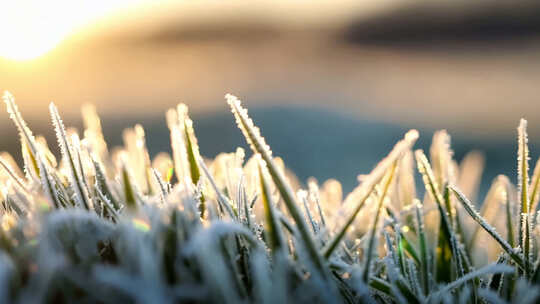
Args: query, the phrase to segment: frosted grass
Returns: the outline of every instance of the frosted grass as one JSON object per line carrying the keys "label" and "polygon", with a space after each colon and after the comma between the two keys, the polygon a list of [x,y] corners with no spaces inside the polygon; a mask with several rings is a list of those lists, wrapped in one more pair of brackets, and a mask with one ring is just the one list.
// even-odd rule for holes
{"label": "frosted grass", "polygon": [[[166,113],[173,153],[161,152],[152,159],[148,153],[143,126],[137,125],[124,131],[124,146],[110,150],[103,137],[100,119],[92,105],[83,108],[84,129],[81,133],[65,127],[57,108],[51,103],[49,109],[61,152],[58,162],[41,136],[34,136],[19,111],[12,94],[4,93],[8,113],[20,134],[24,168],[20,169],[15,161],[5,153],[0,155],[0,303],[299,303],[498,303],[537,302],[540,296],[539,221],[537,209],[540,183],[538,162],[529,180],[526,121],[522,120],[518,129],[517,191],[508,178],[501,176],[496,179],[480,213],[470,198],[475,198],[484,159],[474,151],[459,164],[453,158],[449,133],[441,130],[434,135],[429,160],[422,151],[411,152],[419,133],[411,129],[368,174],[361,175],[358,187],[344,196],[340,182],[335,180],[298,182],[280,158],[276,157],[238,98],[228,93],[226,99],[239,127],[254,155],[247,160],[243,149],[221,154],[213,159],[203,158],[196,135],[196,124],[189,118],[187,105],[181,104]],[[414,160],[428,195],[416,192]]]}

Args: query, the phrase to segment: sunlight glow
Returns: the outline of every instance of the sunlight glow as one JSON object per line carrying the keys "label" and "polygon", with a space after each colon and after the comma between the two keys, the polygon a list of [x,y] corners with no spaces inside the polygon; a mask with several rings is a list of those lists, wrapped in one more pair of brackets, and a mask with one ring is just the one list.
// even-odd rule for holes
{"label": "sunlight glow", "polygon": [[66,37],[89,23],[117,10],[145,1],[143,0],[97,0],[93,1],[75,0],[18,0],[16,1],[0,1],[0,57],[15,60],[26,60],[35,58],[51,50]]}

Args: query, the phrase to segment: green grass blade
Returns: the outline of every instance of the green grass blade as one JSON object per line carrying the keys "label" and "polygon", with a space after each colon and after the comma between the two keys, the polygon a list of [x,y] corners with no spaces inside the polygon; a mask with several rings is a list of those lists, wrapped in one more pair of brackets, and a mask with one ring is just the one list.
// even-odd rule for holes
{"label": "green grass blade", "polygon": [[26,174],[30,178],[39,179],[40,176],[39,171],[38,157],[39,151],[35,138],[32,132],[28,127],[21,114],[19,111],[13,95],[6,91],[3,97],[7,107],[7,111],[10,117],[14,122],[19,132],[23,153],[23,158],[26,154],[25,161]]}
{"label": "green grass blade", "polygon": [[[439,226],[439,229],[435,261],[436,271],[436,282],[450,282],[452,279],[452,256],[455,256],[452,251],[451,241],[449,241],[448,224],[441,218]],[[443,196],[445,203],[447,209],[445,211],[449,210],[448,201],[449,201],[447,192],[445,190],[445,194]],[[451,216],[448,211],[448,222],[452,223]]]}
{"label": "green grass blade", "polygon": [[518,129],[518,179],[519,193],[521,205],[521,213],[529,213],[529,207],[528,186],[529,182],[528,169],[529,152],[528,145],[528,138],[526,129],[527,125],[527,120],[521,119]]}
{"label": "green grass blade", "polygon": [[398,264],[400,268],[401,272],[403,276],[406,276],[407,272],[406,267],[405,252],[404,247],[404,243],[401,237],[401,234],[397,233],[395,236],[396,240],[397,253],[398,259]]}
{"label": "green grass blade", "polygon": [[123,164],[121,169],[122,177],[123,188],[124,192],[125,202],[126,207],[132,210],[135,210],[137,206],[136,201],[136,197],[134,187],[131,181],[131,178],[125,164]]}
{"label": "green grass blade", "polygon": [[78,169],[76,166],[75,156],[71,146],[68,140],[64,125],[60,117],[56,106],[52,103],[50,103],[49,107],[52,120],[56,133],[57,138],[64,160],[65,160],[70,171],[70,180],[73,189],[76,202],[84,207],[85,209],[90,210],[91,204],[84,187],[83,182]]}
{"label": "green grass blade", "polygon": [[510,274],[515,271],[511,266],[494,263],[485,266],[477,270],[473,271],[450,283],[446,285],[436,292],[429,296],[431,299],[446,294],[455,289],[468,282],[469,281],[477,279],[487,274],[501,274],[499,273]]}
{"label": "green grass blade", "polygon": [[117,222],[120,216],[118,212],[112,204],[108,197],[107,197],[102,193],[100,189],[96,189],[96,193],[99,199],[103,204],[104,207],[106,211],[104,212],[115,222]]}
{"label": "green grass blade", "polygon": [[28,186],[20,179],[12,168],[7,161],[5,161],[1,156],[0,158],[0,165],[4,170],[21,190],[27,193],[29,192]]}
{"label": "green grass blade", "polygon": [[520,243],[522,248],[525,260],[525,272],[528,277],[530,274],[530,235],[529,210],[529,204],[530,202],[528,194],[529,177],[528,174],[529,168],[528,166],[529,156],[527,129],[527,122],[525,119],[521,119],[518,129],[518,178],[519,194],[521,205],[521,217],[520,215],[521,222],[519,228]]}
{"label": "green grass blade", "polygon": [[98,190],[102,193],[117,211],[120,210],[120,205],[118,201],[113,194],[107,181],[105,173],[102,168],[100,163],[96,159],[92,159],[93,164],[95,173],[95,185]]}
{"label": "green grass blade", "polygon": [[489,234],[499,243],[502,248],[514,261],[517,265],[523,269],[525,269],[525,262],[522,256],[517,253],[496,231],[494,227],[493,227],[477,212],[472,204],[456,187],[450,186],[449,188],[452,190],[458,199],[462,204],[464,208],[475,221]]}
{"label": "green grass blade", "polygon": [[391,298],[393,297],[391,284],[388,282],[381,279],[377,277],[375,277],[369,282],[369,286],[374,289],[390,297]]}
{"label": "green grass blade", "polygon": [[274,162],[271,151],[264,139],[260,134],[260,130],[254,125],[252,120],[248,117],[247,110],[242,107],[240,100],[233,96],[228,94],[226,98],[238,125],[254,153],[260,154],[262,158],[265,162],[268,170],[274,182],[280,193],[284,203],[297,226],[303,243],[306,248],[314,266],[325,276],[325,267],[322,259],[318,252],[317,248],[307,225],[302,216],[291,187],[286,180],[284,175]]}
{"label": "green grass blade", "polygon": [[386,176],[382,181],[383,187],[382,192],[380,195],[373,224],[370,230],[370,234],[368,244],[368,248],[366,252],[366,261],[363,272],[363,278],[364,282],[368,282],[370,277],[370,272],[373,252],[376,240],[376,236],[378,231],[378,223],[380,216],[381,211],[387,194],[394,177],[397,165],[397,159],[390,168]]}
{"label": "green grass blade", "polygon": [[200,157],[198,145],[193,126],[193,122],[189,117],[187,111],[187,106],[180,104],[179,109],[185,106],[185,110],[179,110],[179,116],[183,116],[182,121],[183,119],[185,141],[190,171],[191,181],[192,179],[193,184],[197,184],[200,178],[200,172],[197,160]]}
{"label": "green grass blade", "polygon": [[307,191],[303,190],[299,190],[297,193],[298,201],[299,199],[302,203],[304,208],[304,213],[309,221],[311,225],[312,231],[315,236],[317,233],[317,225],[311,213],[310,209],[308,205],[308,201],[307,197],[308,195]]}
{"label": "green grass blade", "polygon": [[174,166],[174,172],[179,183],[184,183],[191,179],[190,173],[189,171],[187,155],[185,147],[184,138],[183,125],[180,125],[179,120],[179,115],[176,109],[169,109],[166,114],[166,118],[168,127],[170,131],[170,136],[173,162]]}
{"label": "green grass blade", "polygon": [[[199,165],[197,160],[201,157],[200,154],[197,140],[193,126],[193,122],[188,115],[188,110],[187,106],[183,104],[179,104],[177,108],[178,114],[180,120],[183,125],[184,133],[184,140],[188,163],[191,180],[192,183],[196,185],[199,181],[201,175]],[[204,216],[205,210],[206,208],[204,195],[201,195],[199,209],[201,216]]]}
{"label": "green grass blade", "polygon": [[326,220],[320,202],[319,188],[315,179],[312,179],[308,180],[308,186],[310,198],[311,196],[315,202],[317,209],[317,211],[322,227],[326,228]]}
{"label": "green grass blade", "polygon": [[420,254],[421,266],[421,271],[423,288],[425,296],[430,290],[429,270],[430,268],[430,257],[428,253],[427,241],[424,229],[423,210],[421,203],[417,200],[415,204],[415,210],[417,227],[416,228],[418,236]]}
{"label": "green grass blade", "polygon": [[249,229],[254,230],[252,229],[256,229],[253,224],[252,217],[253,213],[247,198],[246,190],[244,182],[244,175],[242,175],[239,182],[238,181],[237,192],[237,199],[240,204],[243,208],[246,223]]}
{"label": "green grass blade", "polygon": [[269,184],[266,178],[265,173],[265,166],[261,164],[262,160],[258,164],[259,176],[261,191],[261,197],[263,204],[265,216],[265,220],[266,226],[265,231],[269,240],[270,245],[270,249],[275,253],[279,250],[285,250],[286,246],[284,237],[282,233],[271,196]]}
{"label": "green grass blade", "polygon": [[397,143],[387,157],[380,162],[370,173],[360,186],[347,198],[345,205],[348,201],[352,201],[356,204],[343,225],[328,243],[323,252],[324,257],[328,259],[341,241],[349,228],[371,194],[389,167],[403,155],[407,151],[411,148],[418,138],[418,132],[415,130],[411,130],[405,134],[404,139]]}
{"label": "green grass blade", "polygon": [[27,143],[30,150],[34,155],[37,155],[38,147],[36,143],[35,139],[31,131],[28,127],[21,114],[19,111],[13,95],[6,91],[4,94],[3,99],[6,104],[8,113],[10,117],[14,122],[19,132],[21,139]]}
{"label": "green grass blade", "polygon": [[44,191],[49,199],[57,209],[61,207],[61,204],[58,196],[58,192],[56,189],[55,182],[43,161],[39,161],[39,167],[41,174],[41,184],[44,189]]}
{"label": "green grass blade", "polygon": [[36,181],[40,179],[39,165],[37,161],[36,154],[30,148],[25,139],[21,139],[21,146],[24,165],[24,169],[25,175],[29,181],[33,180]]}
{"label": "green grass blade", "polygon": [[536,163],[533,173],[533,178],[532,176],[530,187],[531,191],[530,200],[529,207],[530,205],[530,212],[534,213],[537,209],[540,195],[540,158],[539,158]]}
{"label": "green grass blade", "polygon": [[407,252],[413,259],[416,263],[420,264],[420,257],[416,249],[408,238],[403,232],[398,230],[397,233],[398,234],[400,239],[399,246],[401,246],[405,252]]}
{"label": "green grass blade", "polygon": [[[508,212],[510,206],[506,206],[506,204],[509,204],[508,199],[507,187],[509,182],[507,177],[503,175],[498,175],[495,179],[491,185],[485,197],[484,202],[481,207],[479,214],[487,220],[488,222],[493,220],[496,215],[496,211],[499,207],[498,204],[504,204]],[[477,238],[482,228],[478,225],[474,225],[472,233],[467,246],[469,249],[474,247],[480,245],[480,242],[477,242]],[[510,237],[506,239],[513,248],[514,246],[513,241],[514,240],[510,241]],[[512,229],[509,230],[512,240],[513,238]],[[462,192],[466,197],[466,193],[462,191]]]}
{"label": "green grass blade", "polygon": [[238,212],[234,209],[232,205],[227,198],[219,189],[214,179],[210,173],[203,160],[199,158],[199,163],[200,167],[209,181],[217,196],[217,200],[221,207],[225,209],[230,217],[233,218],[237,218],[238,216]]}
{"label": "green grass blade", "polygon": [[[458,270],[458,274],[462,274],[462,256],[458,249],[457,239],[453,230],[447,210],[444,209],[445,199],[441,193],[432,171],[431,167],[425,155],[422,150],[417,150],[415,154],[417,161],[419,171],[422,175],[427,192],[430,193],[436,204],[440,215],[440,232],[442,232],[443,239],[441,239],[441,233],[439,233],[439,246],[446,246],[440,249],[440,254],[444,254],[443,248],[449,248],[452,256],[456,263],[456,269]],[[437,265],[436,269],[447,269],[446,266]],[[438,258],[436,263],[442,263],[445,259]],[[446,200],[448,200],[448,196],[445,194]],[[439,274],[439,278],[443,278]]]}

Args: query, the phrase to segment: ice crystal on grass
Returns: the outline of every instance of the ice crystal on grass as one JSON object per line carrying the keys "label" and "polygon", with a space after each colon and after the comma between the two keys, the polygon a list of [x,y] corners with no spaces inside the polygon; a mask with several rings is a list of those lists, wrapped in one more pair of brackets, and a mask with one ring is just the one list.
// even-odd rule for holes
{"label": "ice crystal on grass", "polygon": [[[344,198],[339,181],[309,179],[304,186],[273,153],[240,101],[232,95],[225,96],[237,123],[254,154],[247,160],[243,149],[221,154],[214,159],[202,159],[195,128],[183,103],[167,112],[173,156],[163,152],[151,158],[148,152],[143,126],[138,125],[124,131],[124,146],[109,153],[95,108],[84,107],[85,130],[81,139],[75,129],[66,129],[54,104],[49,107],[61,154],[58,162],[41,136],[34,136],[19,112],[13,96],[6,92],[4,97],[9,115],[19,130],[25,174],[8,154],[0,154],[0,303],[435,303],[509,303],[538,301],[540,296],[539,221],[536,208],[540,191],[540,164],[536,166],[529,184],[526,122],[521,120],[518,135],[518,192],[507,177],[499,176],[494,182],[479,213],[469,198],[475,195],[484,160],[476,151],[467,155],[460,165],[452,157],[449,134],[441,130],[434,136],[429,161],[422,151],[411,152],[419,133],[414,130],[408,132],[369,174],[361,175],[359,186]],[[414,176],[414,155],[428,195],[423,199],[418,197]]]}

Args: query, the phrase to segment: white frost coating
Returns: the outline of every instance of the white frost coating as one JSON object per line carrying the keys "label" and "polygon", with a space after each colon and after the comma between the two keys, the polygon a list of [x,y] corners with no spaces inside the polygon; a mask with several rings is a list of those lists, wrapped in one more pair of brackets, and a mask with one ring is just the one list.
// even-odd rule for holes
{"label": "white frost coating", "polygon": [[[23,192],[14,177],[24,176],[10,156],[0,156],[0,228],[15,250],[10,250],[9,259],[16,260],[20,248],[38,258],[31,266],[14,263],[15,272],[30,270],[29,279],[39,285],[64,267],[80,261],[92,267],[90,283],[105,284],[140,302],[168,302],[173,296],[176,301],[241,303],[253,301],[282,302],[289,299],[293,302],[359,302],[374,303],[379,302],[468,303],[474,293],[482,300],[497,303],[502,297],[500,291],[485,289],[489,274],[469,279],[464,272],[474,270],[467,256],[479,248],[491,255],[503,252],[497,262],[511,267],[517,274],[515,294],[525,294],[519,301],[536,298],[535,288],[527,282],[538,263],[533,263],[531,253],[536,254],[540,227],[530,232],[530,255],[525,255],[524,239],[504,234],[503,251],[490,239],[488,246],[467,239],[467,243],[476,244],[471,250],[457,242],[456,228],[448,226],[448,214],[436,204],[422,206],[414,191],[412,151],[401,144],[395,149],[404,149],[402,153],[391,153],[395,158],[390,166],[407,167],[394,176],[400,183],[387,186],[385,175],[391,175],[388,167],[380,177],[365,175],[359,188],[367,197],[364,209],[359,209],[357,217],[348,212],[341,218],[335,216],[342,203],[341,184],[334,180],[320,184],[314,179],[307,180],[307,194],[300,184],[287,182],[283,163],[271,156],[270,148],[264,150],[260,133],[245,114],[236,116],[256,153],[244,166],[244,151],[240,149],[205,161],[196,156],[197,166],[205,176],[195,185],[177,181],[172,189],[167,182],[172,174],[172,158],[164,153],[150,166],[139,154],[144,147],[144,133],[141,127],[130,128],[129,140],[113,155],[107,155],[100,162],[98,149],[89,149],[90,140],[87,135],[81,143],[70,129],[65,130],[67,151],[60,166],[55,163],[46,144],[37,136],[29,142],[25,128],[20,130],[26,162],[33,179],[21,181],[29,189]],[[470,212],[477,221],[461,212],[482,234],[481,243],[496,233],[494,229],[487,234],[480,230],[495,222],[498,230],[514,226],[517,236],[520,201],[513,186],[506,178],[499,177],[493,187],[481,219],[470,201],[451,192],[454,206],[460,198],[459,211]],[[437,252],[436,244],[427,241],[425,233],[431,229],[430,215],[438,211],[450,231],[452,270],[459,269],[454,282],[436,282],[432,258]],[[41,303],[44,292],[35,293],[25,286],[11,285],[14,278],[5,275],[6,266],[0,272],[0,292],[0,302]],[[169,119],[189,160],[184,166],[193,166],[193,157],[189,142],[187,108],[180,106],[173,109]],[[435,171],[440,159],[427,160],[418,158],[429,188],[440,198],[445,182],[437,182],[437,172],[429,172],[432,165]],[[139,193],[130,175],[145,166],[154,191]],[[96,210],[85,210],[73,197],[78,185],[70,175],[74,172]],[[528,232],[540,219],[529,205],[529,213],[522,213],[522,231]],[[123,193],[125,182],[133,188],[138,208],[127,211]],[[201,193],[208,200],[206,215],[201,216],[197,207]],[[113,269],[108,266],[109,248],[113,248],[118,261]],[[368,281],[363,278],[367,256],[373,261]],[[377,229],[368,230],[376,211],[381,209]],[[400,246],[410,237],[417,255]],[[59,115],[52,110],[58,133],[62,131]],[[443,135],[436,150],[449,150]],[[528,185],[529,202],[533,201],[535,186]],[[461,226],[464,237],[476,232],[465,226]],[[61,223],[51,219],[63,214],[69,214]],[[442,166],[456,167],[447,156]],[[380,237],[369,237],[372,233],[385,235],[386,247]],[[380,240],[380,246],[367,247],[371,241]],[[279,195],[280,210],[271,200]],[[406,135],[404,141],[416,139],[413,133]],[[68,297],[70,286],[60,286]],[[327,229],[324,223],[323,209],[328,216]],[[270,222],[268,215],[263,208],[274,212]],[[36,143],[36,155],[30,148],[32,142]],[[183,284],[195,277],[196,284]],[[354,233],[332,234],[353,229]],[[3,260],[0,253],[0,266],[6,265]],[[477,278],[481,284],[469,284]],[[200,192],[203,183],[209,187]],[[370,193],[369,183],[375,183]],[[97,246],[97,240],[106,240]],[[93,219],[83,220],[90,214]]]}
{"label": "white frost coating", "polygon": [[188,108],[186,104],[180,103],[177,107],[179,125],[184,125],[184,134],[185,140],[190,140],[192,146],[193,152],[196,156],[196,157],[200,157],[198,142],[194,132],[193,123],[188,114]]}
{"label": "white frost coating", "polygon": [[407,265],[409,281],[412,288],[416,295],[421,296],[423,296],[423,291],[422,293],[421,285],[419,280],[418,271],[416,267],[416,264],[411,259],[407,259]]}
{"label": "white frost coating", "polygon": [[55,187],[55,182],[50,175],[47,168],[43,161],[38,161],[39,167],[41,174],[41,178],[42,186],[47,197],[55,206],[57,209],[59,206],[59,201],[58,194]]}
{"label": "white frost coating", "polygon": [[400,162],[397,182],[399,186],[398,191],[400,205],[395,207],[405,208],[412,203],[413,200],[416,196],[416,188],[414,176],[414,158],[413,153],[409,150],[404,153],[402,158]]}
{"label": "white frost coating", "polygon": [[529,152],[528,148],[527,121],[522,118],[519,125],[518,130],[518,192],[521,203],[521,211],[519,233],[521,243],[521,247],[524,251],[526,272],[529,272],[530,258],[531,258],[530,237],[529,208],[530,201],[528,191],[529,180],[528,171]]}
{"label": "white frost coating", "polygon": [[452,290],[462,285],[468,281],[487,274],[498,274],[496,273],[510,274],[515,272],[513,268],[507,265],[493,263],[485,266],[477,270],[468,273],[462,277],[446,285],[438,291],[432,294],[429,298],[435,298],[443,296]]}
{"label": "white frost coating", "polygon": [[425,155],[422,150],[416,150],[415,153],[418,165],[418,169],[422,176],[426,189],[433,197],[438,204],[442,205],[443,201],[442,195],[440,191],[440,186],[437,182],[435,178],[434,174]]}
{"label": "white frost coating", "polygon": [[225,209],[228,213],[231,218],[235,218],[235,216],[230,203],[228,199],[223,195],[209,171],[202,158],[199,158],[198,162],[200,167],[204,173],[204,174],[210,183],[212,187],[216,193],[218,200],[218,201]]}
{"label": "white frost coating", "polygon": [[533,176],[529,187],[531,192],[530,195],[530,202],[529,207],[532,213],[533,212],[537,209],[537,207],[539,198],[540,190],[539,192],[540,182],[540,158],[539,158],[536,163],[533,173]]}
{"label": "white frost coating", "polygon": [[[34,136],[32,132],[28,127],[17,107],[13,95],[6,91],[4,94],[3,99],[7,106],[7,111],[10,117],[14,122],[19,132],[19,134],[23,148],[23,157],[25,166],[24,168],[26,176],[28,180],[39,180],[39,170],[38,165],[31,160],[31,157],[37,161],[39,157],[40,152]],[[29,152],[33,155],[30,157]]]}
{"label": "white frost coating", "polygon": [[[418,130],[410,130],[405,134],[404,139],[398,142],[391,151],[386,158],[379,162],[369,175],[364,178],[361,184],[348,195],[343,204],[344,205],[334,218],[334,222],[338,223],[343,221],[345,223],[335,231],[337,231],[332,240],[328,242],[325,251],[325,256],[329,257],[338,244],[344,236],[348,228],[349,228],[366,201],[372,193],[378,183],[393,163],[397,160],[408,150],[409,150],[419,137]],[[341,219],[338,217],[346,217],[345,219]],[[348,206],[352,204],[355,206]]]}
{"label": "white frost coating", "polygon": [[182,136],[183,132],[183,126],[180,125],[178,121],[179,117],[177,111],[174,109],[169,109],[166,114],[167,124],[170,130],[171,143],[173,154],[174,171],[176,176],[179,181],[184,182],[188,178],[190,178],[189,171],[187,165],[188,161],[187,156],[185,149],[184,137]]}
{"label": "white frost coating", "polygon": [[498,233],[482,216],[476,211],[474,206],[464,196],[456,187],[450,186],[450,189],[456,194],[458,198],[462,203],[465,210],[492,236],[501,246],[516,262],[516,263],[522,267],[524,267],[524,262],[522,258]]}
{"label": "white frost coating", "polygon": [[248,143],[253,150],[258,151],[260,148],[266,152],[270,156],[272,156],[272,152],[270,148],[266,143],[264,137],[261,136],[260,129],[255,126],[251,118],[249,118],[247,109],[243,108],[240,100],[235,96],[228,93],[225,97],[227,101],[231,108],[231,110],[235,117],[238,126],[244,135]]}
{"label": "white frost coating", "polygon": [[14,180],[21,190],[28,192],[28,188],[21,179],[17,176],[12,168],[7,161],[5,161],[1,156],[0,158],[0,166],[2,166],[9,176]]}
{"label": "white frost coating", "polygon": [[168,194],[168,192],[166,184],[163,180],[160,173],[155,169],[153,168],[151,169],[154,177],[160,188],[160,196],[163,203],[166,203],[166,198]]}
{"label": "white frost coating", "polygon": [[173,157],[177,178],[181,181],[185,181],[193,184],[190,168],[190,162],[188,156],[188,140],[191,145],[192,151],[196,159],[200,157],[199,149],[197,139],[194,132],[193,123],[188,114],[188,108],[185,104],[181,103],[177,105],[176,109],[169,109],[167,113],[167,123],[170,130],[173,153]]}
{"label": "white frost coating", "polygon": [[19,132],[20,137],[26,141],[30,148],[33,153],[37,153],[37,148],[34,137],[31,131],[27,126],[27,125],[19,111],[14,98],[12,94],[7,91],[5,91],[3,98],[7,106],[7,110],[10,118],[14,121]]}
{"label": "white frost coating", "polygon": [[451,139],[449,135],[446,130],[441,130],[436,132],[433,137],[433,142],[430,151],[431,156],[434,175],[438,184],[442,185],[447,182],[454,182],[454,176],[451,164],[452,164],[453,151],[451,150],[450,145]]}
{"label": "white frost coating", "polygon": [[402,140],[397,143],[396,144],[388,155],[376,165],[376,166],[368,175],[364,175],[362,179],[362,183],[351,192],[344,201],[345,206],[353,202],[358,201],[358,198],[366,194],[366,192],[371,192],[371,190],[379,181],[394,161],[398,159],[408,150],[414,145],[419,136],[418,131],[413,129],[407,132]]}
{"label": "white frost coating", "polygon": [[521,212],[528,213],[529,207],[528,187],[529,181],[528,171],[529,151],[528,146],[527,125],[527,121],[522,118],[519,125],[518,130],[518,186],[519,196],[521,200],[522,206]]}
{"label": "white frost coating", "polygon": [[[44,190],[48,198],[53,202],[58,202],[58,198],[55,191],[51,191],[53,189],[54,182],[45,168],[41,150],[37,149],[39,148],[31,131],[22,117],[15,102],[14,98],[10,93],[6,91],[3,98],[7,106],[7,110],[10,115],[10,117],[15,123],[19,131],[19,134],[24,144],[28,145],[29,149],[32,154],[37,166],[36,170],[41,171],[41,179]],[[1,161],[2,165],[5,169],[23,190],[27,191],[28,189],[24,183],[15,175],[9,165],[3,161]]]}
{"label": "white frost coating", "polygon": [[75,154],[72,147],[67,138],[66,130],[55,105],[51,101],[49,108],[53,124],[54,125],[57,138],[61,151],[63,160],[69,163],[67,165],[70,173],[69,177],[74,191],[74,197],[76,202],[88,209],[90,209],[90,202],[87,196],[86,190],[82,182],[77,165]]}
{"label": "white frost coating", "polygon": [[295,196],[291,186],[288,182],[284,173],[272,158],[272,152],[261,135],[260,131],[249,117],[246,110],[241,106],[241,102],[233,95],[227,93],[226,98],[236,119],[238,126],[242,131],[248,143],[254,152],[260,154],[265,161],[268,169],[272,177],[291,216],[295,221],[303,243],[308,254],[317,272],[324,277],[328,275],[324,269],[322,257],[320,255],[317,247],[308,229],[306,222],[302,216]]}

